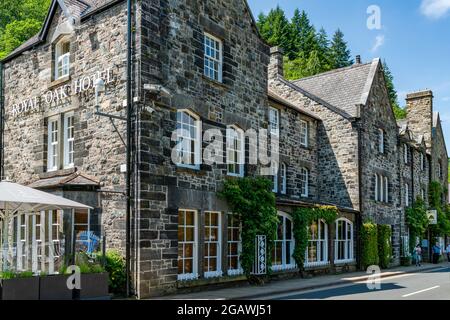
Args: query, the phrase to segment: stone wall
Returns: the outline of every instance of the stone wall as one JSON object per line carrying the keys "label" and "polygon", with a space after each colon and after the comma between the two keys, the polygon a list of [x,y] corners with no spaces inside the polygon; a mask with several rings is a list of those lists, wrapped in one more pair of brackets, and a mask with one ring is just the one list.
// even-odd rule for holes
{"label": "stone wall", "polygon": [[[18,103],[30,97],[43,95],[47,90],[55,90],[70,84],[82,77],[110,68],[115,81],[107,85],[105,93],[100,95],[100,106],[102,111],[117,114],[122,108],[125,97],[125,83],[120,80],[125,71],[123,62],[126,56],[126,13],[124,5],[118,5],[84,22],[70,35],[71,47],[71,66],[70,79],[56,82],[52,81],[53,46],[50,42],[53,37],[57,27],[67,20],[59,8],[51,24],[46,41],[5,64],[5,104],[6,108],[5,153],[5,176],[16,182],[27,185],[43,177],[47,167],[47,118],[74,110],[75,122],[75,141],[74,152],[75,166],[78,170],[100,182],[102,188],[113,192],[124,191],[125,187],[124,176],[120,171],[120,165],[125,164],[125,148],[108,119],[95,116],[95,101],[93,88],[81,94],[73,94],[57,103],[48,104],[42,103],[41,110],[25,113],[13,118],[11,113],[13,104]],[[124,196],[115,193],[101,192],[97,206],[102,209],[100,217],[109,246],[124,250],[124,219],[125,211]],[[115,122],[123,136],[125,131],[124,124],[120,122]],[[57,175],[62,172],[56,172],[52,175]]]}
{"label": "stone wall", "polygon": [[[140,181],[139,244],[139,255],[137,284],[139,296],[144,297],[172,291],[177,287],[177,264],[178,244],[177,237],[178,209],[197,209],[200,218],[199,243],[202,248],[202,222],[205,210],[227,212],[228,208],[218,197],[216,193],[220,189],[226,174],[226,165],[202,165],[199,170],[177,168],[172,162],[170,155],[174,144],[171,140],[172,133],[176,126],[176,110],[189,109],[201,118],[203,131],[212,128],[225,129],[227,125],[235,124],[244,130],[267,128],[268,103],[267,96],[267,80],[268,48],[259,37],[244,1],[229,1],[221,0],[198,2],[180,0],[175,2],[161,1],[157,3],[143,2],[141,12],[141,83],[160,83],[174,94],[171,99],[144,93],[141,107],[152,106],[156,111],[151,114],[144,112],[141,116],[139,174]],[[204,30],[224,41],[223,83],[213,82],[203,75],[204,60],[203,35]],[[199,252],[199,275],[203,277],[202,249]],[[251,175],[256,168],[246,168]]]}

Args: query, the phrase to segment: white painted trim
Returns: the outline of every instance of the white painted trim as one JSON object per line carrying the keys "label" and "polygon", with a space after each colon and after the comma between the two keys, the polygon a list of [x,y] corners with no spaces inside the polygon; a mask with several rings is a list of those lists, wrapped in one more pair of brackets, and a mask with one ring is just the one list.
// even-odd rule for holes
{"label": "white painted trim", "polygon": [[204,60],[206,60],[206,58],[210,59],[213,61],[218,63],[218,79],[212,78],[205,74],[205,68],[204,66],[203,74],[207,77],[215,81],[222,82],[223,82],[223,58],[224,54],[223,45],[223,40],[220,39],[210,34],[211,33],[204,32],[203,45],[204,49],[205,47],[205,42],[206,38],[210,38],[210,39],[218,42],[219,46],[218,51],[219,49],[219,59],[218,61],[215,57],[207,56],[206,57],[206,52],[204,52]]}
{"label": "white painted trim", "polygon": [[[198,279],[199,276],[198,271],[198,212],[197,210],[187,209],[179,209],[179,213],[177,214],[180,214],[180,210],[182,212],[189,211],[194,213],[194,233],[193,254],[193,272],[188,274],[178,274],[177,277],[178,281],[190,281]],[[178,244],[179,246],[179,241]]]}

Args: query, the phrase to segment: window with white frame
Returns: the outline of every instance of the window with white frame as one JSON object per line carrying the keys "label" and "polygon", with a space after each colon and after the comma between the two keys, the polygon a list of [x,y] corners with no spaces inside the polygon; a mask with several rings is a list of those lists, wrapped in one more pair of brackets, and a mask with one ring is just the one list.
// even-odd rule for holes
{"label": "window with white frame", "polygon": [[45,248],[43,248],[44,241],[42,241],[45,234],[45,212],[40,212],[33,215],[33,232],[32,251],[33,249],[32,258],[32,272],[41,272],[45,267],[45,262],[43,258],[43,252],[45,252]]}
{"label": "window with white frame", "polygon": [[74,112],[69,113],[48,118],[48,126],[47,133],[48,137],[47,144],[47,171],[55,171],[64,168],[70,168],[74,166],[74,147],[75,139]]}
{"label": "window with white frame", "polygon": [[243,273],[241,265],[240,256],[242,250],[242,246],[241,233],[242,228],[241,224],[237,215],[229,213],[228,216],[228,223],[227,227],[228,235],[227,243],[228,247],[228,252],[227,256],[228,262],[228,276],[239,275]]}
{"label": "window with white frame", "polygon": [[279,111],[277,108],[271,107],[269,109],[269,129],[271,134],[277,136],[279,135],[280,123]]}
{"label": "window with white frame", "polygon": [[404,154],[404,163],[407,164],[408,164],[408,159],[409,161],[408,157],[409,149],[407,145],[408,144],[404,144],[403,146]]}
{"label": "window with white frame", "polygon": [[49,273],[52,274],[58,271],[60,267],[63,262],[63,253],[64,248],[61,243],[62,234],[63,230],[63,215],[62,211],[56,210],[49,210],[48,213],[48,235],[49,269]]}
{"label": "window with white frame", "polygon": [[280,173],[281,181],[281,194],[286,195],[287,193],[287,167],[285,163],[282,163],[281,166],[281,175]]}
{"label": "window with white frame", "polygon": [[244,131],[234,126],[232,126],[227,129],[227,159],[228,175],[242,177],[244,176],[244,158],[245,154],[244,147]]}
{"label": "window with white frame", "polygon": [[379,153],[384,153],[385,151],[385,134],[383,129],[379,129],[378,132],[378,149]]}
{"label": "window with white frame", "polygon": [[74,117],[73,113],[69,113],[64,115],[64,166],[65,168],[69,168],[74,166]]}
{"label": "window with white frame", "polygon": [[215,212],[205,212],[205,241],[204,272],[205,278],[219,277],[222,276],[221,261],[221,241],[222,237],[221,218],[221,213]]}
{"label": "window with white frame", "polygon": [[306,261],[305,265],[311,267],[319,265],[323,265],[328,264],[328,227],[326,223],[322,220],[318,220],[313,222],[308,228],[308,245],[306,253],[305,261]]}
{"label": "window with white frame", "polygon": [[306,168],[301,168],[300,171],[300,179],[301,197],[307,198],[308,196],[309,198],[309,170]]}
{"label": "window with white frame", "polygon": [[308,127],[308,123],[309,122],[302,120],[300,122],[300,142],[301,146],[306,147],[308,147]]}
{"label": "window with white frame", "polygon": [[29,237],[28,233],[29,229],[28,225],[29,221],[29,217],[28,214],[24,213],[17,215],[16,219],[17,223],[16,222],[17,230],[16,232],[17,236],[17,269],[20,271],[26,271],[28,268],[28,243],[29,245],[28,237]]}
{"label": "window with white frame", "polygon": [[274,242],[274,246],[272,254],[272,269],[276,271],[292,269],[296,267],[295,262],[292,256],[294,251],[294,247],[293,226],[292,219],[288,215],[283,213],[279,213],[278,217],[279,221],[276,238]]}
{"label": "window with white frame", "polygon": [[70,42],[66,39],[62,40],[56,44],[55,49],[55,80],[57,80],[64,77],[69,76],[70,72]]}
{"label": "window with white frame", "polygon": [[178,280],[192,280],[198,278],[197,265],[197,212],[192,210],[179,210],[178,217]]}
{"label": "window with white frame", "polygon": [[177,111],[177,143],[176,152],[177,157],[176,161],[178,166],[196,169],[200,169],[201,155],[201,123],[198,116],[187,110]]}
{"label": "window with white frame", "polygon": [[47,166],[48,171],[54,171],[59,169],[59,118],[53,118],[48,120],[48,126],[48,168]]}
{"label": "window with white frame", "polygon": [[204,36],[204,52],[205,50],[204,59],[204,75],[209,78],[216,81],[222,82],[223,47],[223,44],[221,40],[209,34],[205,33]]}
{"label": "window with white frame", "polygon": [[277,193],[278,193],[279,189],[279,181],[278,177],[279,171],[278,163],[276,161],[272,161],[271,166],[272,175],[273,187],[272,192]]}
{"label": "window with white frame", "polygon": [[335,244],[335,262],[338,263],[349,262],[354,260],[353,249],[354,249],[353,236],[353,223],[345,218],[341,218],[336,221],[335,225],[336,229]]}

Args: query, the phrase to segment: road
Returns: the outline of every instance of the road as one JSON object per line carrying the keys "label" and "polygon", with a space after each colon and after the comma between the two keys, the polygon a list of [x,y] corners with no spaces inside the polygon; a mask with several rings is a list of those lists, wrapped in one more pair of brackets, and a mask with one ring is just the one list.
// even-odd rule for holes
{"label": "road", "polygon": [[263,297],[258,299],[269,300],[450,300],[450,266],[443,266],[440,269],[426,272],[421,272],[399,275],[381,279],[381,289],[377,290],[370,290],[366,281],[345,285],[336,286],[314,290],[294,292],[286,294]]}

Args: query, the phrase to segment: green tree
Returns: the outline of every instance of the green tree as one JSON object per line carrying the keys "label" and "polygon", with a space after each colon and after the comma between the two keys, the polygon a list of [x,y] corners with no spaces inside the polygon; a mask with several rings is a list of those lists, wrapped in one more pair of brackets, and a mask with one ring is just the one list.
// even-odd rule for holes
{"label": "green tree", "polygon": [[318,55],[321,62],[321,66],[322,72],[328,71],[332,69],[331,52],[330,46],[330,42],[328,38],[328,36],[324,28],[322,27],[317,35],[318,51]]}
{"label": "green tree", "polygon": [[24,0],[20,1],[14,0],[2,0],[0,4],[0,59],[3,58],[24,42],[39,32],[46,15],[51,2],[51,0]]}
{"label": "green tree", "polygon": [[351,58],[351,54],[344,39],[344,34],[339,28],[335,33],[332,40],[330,49],[331,53],[332,69],[341,68],[349,66],[353,64],[353,60]]}
{"label": "green tree", "polygon": [[300,12],[297,8],[291,21],[292,37],[292,45],[296,56],[300,55],[301,52],[303,52],[305,57],[309,57],[312,51],[317,50],[319,45],[317,39],[316,35],[316,31],[314,27],[311,23],[305,11]]}
{"label": "green tree", "polygon": [[401,108],[398,102],[398,95],[394,85],[394,78],[386,62],[384,60],[383,65],[385,81],[389,96],[390,102],[394,112],[396,119],[405,119],[407,115],[406,109],[405,108]]}
{"label": "green tree", "polygon": [[258,17],[257,25],[260,31],[262,37],[266,40],[269,45],[273,46],[277,46],[281,47],[288,56],[292,57],[292,44],[290,34],[290,25],[288,20],[285,15],[284,11],[278,5],[276,9],[272,9],[266,17],[262,12]]}

